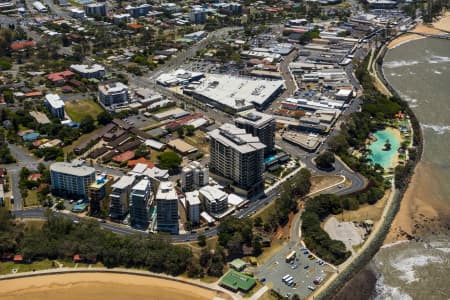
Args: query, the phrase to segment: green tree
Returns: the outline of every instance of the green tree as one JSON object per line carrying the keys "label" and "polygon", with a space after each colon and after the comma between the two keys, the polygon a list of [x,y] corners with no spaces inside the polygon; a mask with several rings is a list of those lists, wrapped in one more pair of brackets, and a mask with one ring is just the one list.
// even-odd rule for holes
{"label": "green tree", "polygon": [[195,127],[193,125],[189,125],[185,127],[186,129],[186,135],[191,136],[193,136],[195,131]]}
{"label": "green tree", "polygon": [[178,154],[172,151],[166,151],[158,155],[158,164],[160,168],[169,170],[172,174],[177,173],[179,169],[182,159]]}
{"label": "green tree", "polygon": [[198,241],[199,246],[202,247],[206,246],[206,236],[202,234],[200,235],[199,235],[197,239]]}
{"label": "green tree", "polygon": [[14,99],[13,92],[10,90],[4,90],[3,93],[3,97],[6,103],[14,103]]}
{"label": "green tree", "polygon": [[252,243],[253,251],[253,255],[255,256],[259,256],[262,252],[262,247],[260,239],[260,237],[256,236],[255,237]]}
{"label": "green tree", "polygon": [[95,129],[95,125],[94,120],[91,115],[84,116],[80,123],[80,129],[82,133],[88,133],[94,130]]}
{"label": "green tree", "polygon": [[333,167],[333,163],[335,162],[335,157],[333,153],[329,151],[325,151],[316,157],[315,160],[316,166],[320,169],[329,169]]}
{"label": "green tree", "polygon": [[180,127],[177,127],[176,131],[179,138],[183,138],[184,136],[184,128],[182,126],[178,126]]}
{"label": "green tree", "polygon": [[113,118],[112,116],[109,112],[103,111],[97,116],[97,120],[98,124],[103,125],[105,125],[111,122]]}
{"label": "green tree", "polygon": [[135,156],[138,158],[147,156],[150,152],[150,151],[149,147],[144,144],[141,144],[135,151]]}

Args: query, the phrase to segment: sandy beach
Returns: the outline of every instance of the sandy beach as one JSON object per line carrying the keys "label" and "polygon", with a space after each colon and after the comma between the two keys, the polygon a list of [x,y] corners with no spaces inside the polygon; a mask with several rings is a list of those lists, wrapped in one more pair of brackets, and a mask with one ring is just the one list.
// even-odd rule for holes
{"label": "sandy beach", "polygon": [[[214,292],[187,284],[156,278],[142,276],[102,273],[70,273],[72,274],[49,275],[0,281],[0,299],[5,300],[58,300],[62,299],[67,300],[98,300],[131,299],[136,300],[147,299],[170,300],[185,299],[189,300],[199,299],[203,300],[212,299],[218,295]],[[221,297],[226,298],[223,294]]]}
{"label": "sandy beach", "polygon": [[444,31],[450,32],[450,12],[446,12],[444,16],[440,17],[437,21],[433,23],[433,27],[438,29]]}
{"label": "sandy beach", "polygon": [[[431,25],[432,26],[422,24],[418,24],[412,31],[413,32],[429,34],[442,34],[446,32],[450,32],[450,13],[448,12],[438,20]],[[386,48],[390,49],[400,45],[413,40],[424,38],[423,36],[416,34],[411,33],[407,33],[400,36],[392,41]]]}
{"label": "sandy beach", "polygon": [[445,195],[440,195],[435,191],[440,191],[437,187],[438,181],[430,170],[430,166],[423,162],[419,162],[416,168],[410,184],[401,202],[400,209],[395,218],[385,242],[387,244],[414,237],[422,238],[432,234],[439,234],[444,226],[441,222],[446,220],[445,216],[450,215],[449,207],[445,206],[446,202],[441,198]]}

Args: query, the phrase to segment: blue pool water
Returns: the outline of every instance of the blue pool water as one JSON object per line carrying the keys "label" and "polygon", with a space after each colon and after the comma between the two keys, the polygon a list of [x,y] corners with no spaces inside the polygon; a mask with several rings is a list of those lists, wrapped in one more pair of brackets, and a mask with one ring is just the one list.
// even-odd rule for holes
{"label": "blue pool water", "polygon": [[[368,156],[371,159],[373,164],[379,163],[384,169],[392,167],[393,158],[397,155],[397,151],[400,146],[400,141],[396,139],[396,138],[393,132],[386,130],[382,130],[376,132],[373,134],[377,140],[369,145],[369,149],[373,152]],[[386,142],[388,139],[392,148],[388,151],[383,151],[384,146]]]}
{"label": "blue pool water", "polygon": [[275,160],[276,160],[276,155],[274,155],[269,157],[268,157],[264,159],[264,163],[266,164],[271,162]]}

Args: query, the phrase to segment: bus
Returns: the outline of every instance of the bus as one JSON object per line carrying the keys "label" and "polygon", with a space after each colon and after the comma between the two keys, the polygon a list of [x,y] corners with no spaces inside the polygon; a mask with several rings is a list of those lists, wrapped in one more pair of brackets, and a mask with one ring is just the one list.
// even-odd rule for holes
{"label": "bus", "polygon": [[286,275],[282,277],[282,281],[284,282],[290,277],[292,277],[290,275]]}
{"label": "bus", "polygon": [[286,257],[286,262],[288,263],[295,259],[296,257],[296,251],[294,250],[290,252]]}

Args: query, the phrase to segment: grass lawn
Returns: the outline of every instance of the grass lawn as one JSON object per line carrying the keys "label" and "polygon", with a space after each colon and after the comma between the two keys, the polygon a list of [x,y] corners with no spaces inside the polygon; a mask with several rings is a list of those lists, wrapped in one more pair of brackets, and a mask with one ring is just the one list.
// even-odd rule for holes
{"label": "grass lawn", "polygon": [[30,206],[36,206],[40,205],[39,200],[38,202],[37,191],[35,190],[28,190],[28,194],[24,201],[24,205],[25,207]]}
{"label": "grass lawn", "polygon": [[29,230],[36,229],[36,230],[41,229],[44,224],[47,221],[43,220],[37,220],[27,219],[29,220],[24,220],[25,224],[25,228]]}
{"label": "grass lawn", "polygon": [[272,201],[261,210],[260,210],[250,218],[255,219],[256,217],[260,217],[262,219],[263,223],[263,224],[268,222],[267,221],[269,220],[269,215],[274,212],[273,211],[275,206],[275,201]]}
{"label": "grass lawn", "polygon": [[65,110],[72,120],[76,122],[80,122],[85,116],[89,115],[96,119],[97,115],[101,113],[103,109],[99,104],[94,101],[89,99],[85,99],[85,100],[65,102]]}
{"label": "grass lawn", "polygon": [[7,274],[11,274],[13,269],[17,269],[17,272],[27,272],[35,270],[42,270],[55,268],[53,265],[52,261],[48,260],[44,260],[42,261],[37,261],[30,264],[16,264],[12,262],[4,262],[0,263],[0,274],[3,275]]}

